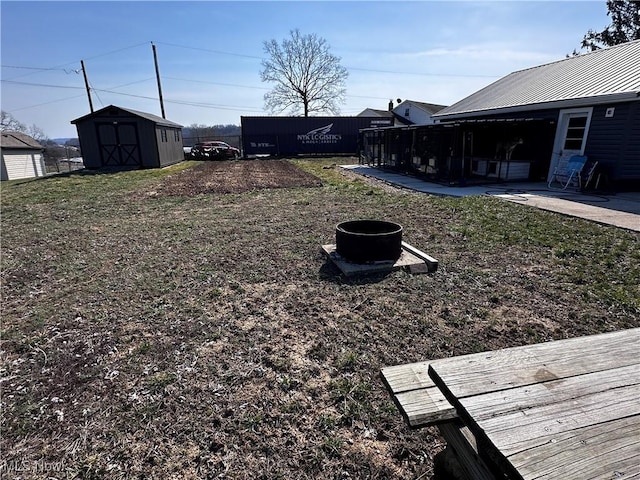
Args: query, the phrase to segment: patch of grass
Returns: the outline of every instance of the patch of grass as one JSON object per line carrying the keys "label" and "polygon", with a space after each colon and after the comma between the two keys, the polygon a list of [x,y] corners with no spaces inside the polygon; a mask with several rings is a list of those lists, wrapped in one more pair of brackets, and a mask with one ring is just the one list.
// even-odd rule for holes
{"label": "patch of grass", "polygon": [[342,455],[342,451],[344,444],[344,440],[337,436],[333,435],[325,437],[322,443],[321,447],[324,453],[330,458],[338,458]]}
{"label": "patch of grass", "polygon": [[135,350],[135,354],[140,355],[144,355],[150,352],[151,348],[151,343],[146,340],[141,343],[141,344],[137,346]]}
{"label": "patch of grass", "polygon": [[157,392],[163,391],[167,386],[175,382],[176,378],[176,375],[172,373],[162,372],[158,372],[148,377],[145,382],[146,386],[151,390]]}
{"label": "patch of grass", "polygon": [[198,162],[186,161],[160,169],[154,169],[123,171],[119,172],[83,170],[49,176],[35,179],[5,182],[2,191],[2,201],[10,203],[18,202],[25,205],[45,203],[55,203],[66,204],[81,200],[85,202],[100,202],[106,200],[108,196],[123,192],[132,191],[153,181],[161,180],[168,176],[193,167]]}
{"label": "patch of grass", "polygon": [[358,381],[348,377],[344,377],[331,381],[328,386],[329,390],[332,394],[333,398],[338,402],[347,399],[349,400],[362,401],[366,400],[371,390],[371,386],[368,382]]}
{"label": "patch of grass", "polygon": [[354,371],[358,365],[359,361],[359,356],[356,352],[348,351],[343,353],[336,359],[335,364],[336,369],[341,372],[345,372]]}
{"label": "patch of grass", "polygon": [[325,432],[334,430],[338,424],[338,420],[332,415],[325,414],[321,414],[318,419],[318,427],[321,431]]}
{"label": "patch of grass", "polygon": [[[50,462],[63,461],[67,472],[89,478],[199,478],[209,475],[237,478],[343,478],[417,478],[424,474],[443,442],[434,433],[408,430],[379,378],[380,367],[555,339],[640,326],[640,235],[487,197],[457,199],[398,192],[343,174],[333,165],[352,161],[338,158],[291,161],[323,181],[309,188],[280,186],[267,160],[253,165],[256,181],[244,186],[241,169],[199,168],[179,177],[194,182],[195,195],[180,194],[190,185],[178,183],[173,173],[192,167],[188,162],[165,170],[63,175],[34,181],[2,184],[0,373],[3,380],[0,447],[7,459],[47,457]],[[346,278],[324,258],[319,246],[334,241],[336,223],[353,218],[385,218],[403,224],[407,241],[438,259],[441,266],[435,274],[411,275],[404,271],[364,278]],[[232,181],[238,193],[207,192],[210,172],[219,186]],[[361,437],[364,426],[377,433],[375,449],[349,440]],[[387,453],[400,451],[421,452],[402,456]],[[295,169],[279,167],[295,176]]]}
{"label": "patch of grass", "polygon": [[338,165],[357,163],[357,159],[346,157],[344,158],[335,158],[308,160],[303,160],[295,159],[289,160],[296,166],[320,179],[327,188],[335,190],[344,195],[359,195],[374,196],[383,194],[382,189],[373,187],[368,183],[360,179],[355,179],[346,183],[344,177],[340,171]]}

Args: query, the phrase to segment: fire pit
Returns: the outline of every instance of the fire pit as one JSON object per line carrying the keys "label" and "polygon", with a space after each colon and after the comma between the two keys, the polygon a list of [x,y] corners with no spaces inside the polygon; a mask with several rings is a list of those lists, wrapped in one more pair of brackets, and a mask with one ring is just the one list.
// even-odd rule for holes
{"label": "fire pit", "polygon": [[355,220],[339,223],[336,228],[336,250],[339,255],[349,262],[358,263],[364,263],[386,261],[394,262],[399,259],[402,253],[402,226],[392,222],[376,220]]}

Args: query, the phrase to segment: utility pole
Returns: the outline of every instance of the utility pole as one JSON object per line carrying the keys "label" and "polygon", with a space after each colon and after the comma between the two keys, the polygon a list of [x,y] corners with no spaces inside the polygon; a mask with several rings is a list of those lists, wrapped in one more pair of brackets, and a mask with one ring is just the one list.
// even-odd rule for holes
{"label": "utility pole", "polygon": [[95,112],[94,111],[92,100],[90,92],[90,89],[86,72],[83,59],[82,61],[81,59],[81,66],[84,78],[85,85],[89,103],[91,113]]}
{"label": "utility pole", "polygon": [[152,41],[152,48],[154,59],[155,68],[157,80],[158,89],[162,118],[166,119],[164,107],[161,83],[158,64],[156,48]]}

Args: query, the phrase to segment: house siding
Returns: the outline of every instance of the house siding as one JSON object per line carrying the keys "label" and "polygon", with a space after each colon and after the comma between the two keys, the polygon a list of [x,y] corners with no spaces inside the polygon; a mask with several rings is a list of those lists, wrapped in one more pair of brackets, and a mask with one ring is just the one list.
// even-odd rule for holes
{"label": "house siding", "polygon": [[421,125],[425,125],[435,123],[432,119],[430,114],[418,108],[414,105],[407,103],[403,103],[393,109],[396,114],[405,118],[414,124]]}
{"label": "house siding", "polygon": [[[585,152],[589,159],[597,162],[611,181],[627,181],[640,179],[640,102],[632,102],[598,106],[594,107]],[[616,108],[612,117],[607,117],[606,112],[609,107]]]}

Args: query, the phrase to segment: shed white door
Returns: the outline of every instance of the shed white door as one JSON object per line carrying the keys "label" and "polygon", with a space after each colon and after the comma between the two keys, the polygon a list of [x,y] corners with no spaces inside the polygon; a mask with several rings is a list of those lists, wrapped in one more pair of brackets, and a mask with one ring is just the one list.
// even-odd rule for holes
{"label": "shed white door", "polygon": [[560,110],[558,124],[550,167],[547,180],[550,181],[554,171],[559,167],[564,167],[570,158],[574,155],[583,155],[585,147],[592,113],[592,107],[582,109]]}

